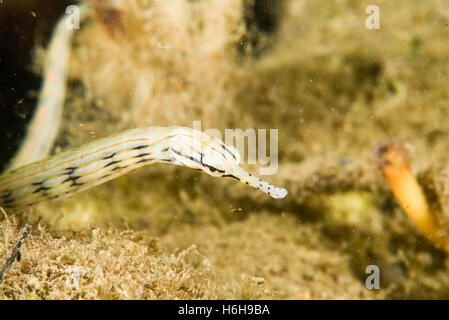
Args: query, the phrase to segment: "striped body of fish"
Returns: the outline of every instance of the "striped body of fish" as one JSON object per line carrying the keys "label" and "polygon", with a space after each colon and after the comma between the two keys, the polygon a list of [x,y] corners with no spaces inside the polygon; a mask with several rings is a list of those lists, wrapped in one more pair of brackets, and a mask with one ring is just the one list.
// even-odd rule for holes
{"label": "striped body of fish", "polygon": [[240,158],[238,151],[214,137],[209,136],[199,131],[184,127],[150,127],[129,130],[119,134],[87,144],[81,147],[64,152],[44,160],[35,162],[8,172],[0,177],[0,206],[11,209],[18,209],[37,204],[43,201],[57,199],[89,188],[130,172],[138,168],[159,162],[181,165],[202,171],[216,177],[229,177],[250,185],[268,194],[274,198],[284,198],[287,194],[287,190],[276,187],[248,173],[239,166]]}

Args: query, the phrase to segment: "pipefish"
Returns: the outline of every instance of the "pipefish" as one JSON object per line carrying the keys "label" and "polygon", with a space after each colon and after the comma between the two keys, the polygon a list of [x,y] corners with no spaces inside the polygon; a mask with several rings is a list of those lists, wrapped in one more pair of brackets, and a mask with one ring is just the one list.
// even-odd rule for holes
{"label": "pipefish", "polygon": [[47,159],[24,166],[0,176],[0,206],[13,209],[34,205],[45,200],[52,200],[87,189],[130,172],[138,168],[159,162],[185,166],[194,169],[199,170],[216,177],[229,177],[247,184],[264,192],[277,199],[287,196],[287,190],[276,187],[248,173],[239,166],[240,156],[237,150],[224,144],[221,140],[190,128],[173,126],[175,127],[150,127],[129,130],[56,155]]}
{"label": "pipefish", "polygon": [[[16,210],[35,205],[45,201],[61,198],[90,188],[145,166],[160,162],[185,166],[218,177],[228,177],[247,184],[264,192],[277,199],[285,198],[287,190],[272,185],[250,174],[239,166],[241,158],[237,150],[216,138],[194,129],[176,126],[170,127],[150,127],[133,129],[86,144],[80,147],[63,152],[43,160],[48,154],[57,135],[61,116],[64,97],[67,63],[73,29],[66,28],[63,17],[56,27],[50,42],[48,59],[45,70],[44,81],[37,108],[23,143],[7,172],[0,176],[0,207]],[[83,19],[88,11],[86,7],[80,6]]]}

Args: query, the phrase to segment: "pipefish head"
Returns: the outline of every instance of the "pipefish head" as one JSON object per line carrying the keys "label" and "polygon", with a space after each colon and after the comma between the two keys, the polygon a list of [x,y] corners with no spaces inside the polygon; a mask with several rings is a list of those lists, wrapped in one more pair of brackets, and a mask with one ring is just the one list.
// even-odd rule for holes
{"label": "pipefish head", "polygon": [[224,144],[219,138],[211,137],[198,131],[194,130],[190,132],[181,132],[177,133],[176,141],[172,146],[172,155],[174,162],[194,169],[202,171],[216,177],[228,177],[251,186],[264,192],[276,199],[282,199],[288,194],[287,190],[274,186],[267,182],[254,176],[240,167],[240,154],[235,148]]}

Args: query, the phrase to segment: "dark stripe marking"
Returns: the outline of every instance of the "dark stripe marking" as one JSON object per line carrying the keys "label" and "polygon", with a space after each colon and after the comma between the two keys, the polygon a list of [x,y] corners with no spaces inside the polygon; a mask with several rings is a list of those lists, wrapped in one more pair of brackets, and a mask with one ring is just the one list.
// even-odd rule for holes
{"label": "dark stripe marking", "polygon": [[234,179],[238,181],[241,181],[239,178],[231,174],[227,174],[222,176],[223,177],[229,177]]}
{"label": "dark stripe marking", "polygon": [[117,161],[112,161],[105,165],[104,168],[109,167],[110,166],[121,162],[121,160],[115,160]]}
{"label": "dark stripe marking", "polygon": [[234,159],[235,160],[237,160],[236,156],[231,152],[225,144],[221,144],[221,147],[231,155]]}
{"label": "dark stripe marking", "polygon": [[69,176],[67,179],[62,182],[63,183],[71,181],[76,182],[76,180],[80,178],[82,176]]}
{"label": "dark stripe marking", "polygon": [[134,147],[133,150],[137,150],[147,148],[150,146],[146,145],[142,145],[140,146]]}
{"label": "dark stripe marking", "polygon": [[33,192],[33,194],[43,191],[47,191],[51,189],[49,187],[41,186],[41,187],[37,189]]}
{"label": "dark stripe marking", "polygon": [[143,154],[139,154],[133,157],[136,158],[144,157],[150,155],[151,155],[151,153],[141,153]]}
{"label": "dark stripe marking", "polygon": [[112,170],[111,168],[111,172],[113,171],[122,170],[120,169],[125,169],[128,167],[126,166],[118,166],[114,167]]}
{"label": "dark stripe marking", "polygon": [[111,155],[101,158],[105,160],[113,158],[116,154],[116,152],[112,153]]}
{"label": "dark stripe marking", "polygon": [[[149,158],[145,159],[142,159],[136,162],[135,164],[136,164],[152,161],[156,159],[153,158]],[[163,161],[162,159],[161,161]]]}

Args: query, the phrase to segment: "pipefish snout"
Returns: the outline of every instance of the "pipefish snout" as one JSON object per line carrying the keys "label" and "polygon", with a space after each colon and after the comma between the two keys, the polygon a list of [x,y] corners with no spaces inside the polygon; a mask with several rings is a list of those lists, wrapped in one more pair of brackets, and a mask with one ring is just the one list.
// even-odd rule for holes
{"label": "pipefish snout", "polygon": [[220,140],[209,136],[199,131],[184,127],[148,127],[129,130],[82,146],[56,155],[47,159],[27,165],[6,173],[0,177],[0,206],[12,209],[17,209],[38,204],[44,201],[52,200],[80,192],[130,172],[136,169],[159,162],[179,165],[202,171],[210,175],[218,177],[229,177],[249,185],[262,191],[277,199],[284,198],[288,193],[286,189],[276,187],[254,176],[239,166],[240,156],[235,149],[226,145]]}

